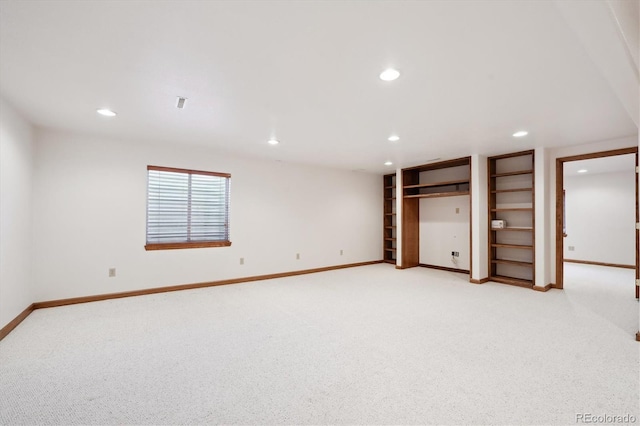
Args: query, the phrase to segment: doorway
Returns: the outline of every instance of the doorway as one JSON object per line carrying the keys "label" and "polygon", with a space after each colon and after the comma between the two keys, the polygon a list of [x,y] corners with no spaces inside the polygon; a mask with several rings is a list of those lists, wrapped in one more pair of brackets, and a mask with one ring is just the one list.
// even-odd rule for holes
{"label": "doorway", "polygon": [[[635,159],[635,166],[638,167],[638,147],[620,149],[595,153],[559,158],[556,161],[556,283],[554,287],[562,289],[564,285],[565,239],[567,237],[565,224],[566,217],[565,204],[565,184],[564,167],[565,163],[593,159],[610,157],[633,154]],[[634,266],[636,279],[640,279],[640,261],[638,252],[640,247],[639,231],[635,229],[635,262]],[[635,201],[635,223],[639,222],[640,218],[638,210],[638,182],[637,177],[634,173]],[[639,298],[639,286],[635,286],[635,297]]]}

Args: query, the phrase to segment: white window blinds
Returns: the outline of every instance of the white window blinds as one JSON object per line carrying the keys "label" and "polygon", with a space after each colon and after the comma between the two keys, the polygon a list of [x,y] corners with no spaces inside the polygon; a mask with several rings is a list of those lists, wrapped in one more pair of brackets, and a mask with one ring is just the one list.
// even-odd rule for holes
{"label": "white window blinds", "polygon": [[[230,191],[230,175],[225,173],[205,172],[152,166],[148,166],[147,231],[147,249],[164,248],[182,248],[181,245],[197,247],[219,245],[229,245],[229,213]],[[200,244],[209,242],[226,244]]]}

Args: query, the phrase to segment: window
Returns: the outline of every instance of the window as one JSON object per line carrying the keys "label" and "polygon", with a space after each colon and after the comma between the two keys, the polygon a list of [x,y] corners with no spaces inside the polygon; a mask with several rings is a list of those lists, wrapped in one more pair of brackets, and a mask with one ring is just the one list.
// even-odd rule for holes
{"label": "window", "polygon": [[145,250],[154,250],[230,246],[229,233],[230,174],[189,170],[152,166],[148,166],[147,223]]}

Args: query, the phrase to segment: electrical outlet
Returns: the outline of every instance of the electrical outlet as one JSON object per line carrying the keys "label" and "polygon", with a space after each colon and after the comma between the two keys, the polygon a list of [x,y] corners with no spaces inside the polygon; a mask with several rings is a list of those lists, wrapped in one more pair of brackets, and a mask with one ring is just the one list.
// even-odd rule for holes
{"label": "electrical outlet", "polygon": [[341,248],[340,253],[341,257],[343,255],[343,251]]}
{"label": "electrical outlet", "polygon": [[296,253],[296,259],[299,260],[300,260],[300,253]]}
{"label": "electrical outlet", "polygon": [[452,251],[451,254],[452,257],[459,257],[459,252],[455,251]]}
{"label": "electrical outlet", "polygon": [[458,214],[459,214],[460,210],[461,209],[457,207],[455,210],[455,213]]}
{"label": "electrical outlet", "polygon": [[240,259],[240,265],[244,265],[244,259],[242,256]]}
{"label": "electrical outlet", "polygon": [[568,246],[568,251],[575,251],[575,246]]}
{"label": "electrical outlet", "polygon": [[108,276],[111,277],[115,277],[116,275],[116,268],[109,268],[108,272]]}

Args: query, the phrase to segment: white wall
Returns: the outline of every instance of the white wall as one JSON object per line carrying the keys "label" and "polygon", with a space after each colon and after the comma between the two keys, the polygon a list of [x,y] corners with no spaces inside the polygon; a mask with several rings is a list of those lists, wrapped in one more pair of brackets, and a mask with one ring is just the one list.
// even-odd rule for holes
{"label": "white wall", "polygon": [[[119,141],[44,130],[37,136],[35,186],[35,232],[38,237],[35,258],[35,299],[39,301],[274,273],[382,259],[382,203],[381,176],[238,157],[203,148],[175,145],[142,145],[133,141]],[[158,251],[145,251],[146,189],[146,165],[153,165],[231,173],[231,247]],[[109,267],[117,267],[117,277],[108,279]],[[245,258],[245,264],[240,266],[239,257]]]}
{"label": "white wall", "polygon": [[[420,199],[420,222],[419,226],[420,238],[419,263],[466,270],[470,270],[470,203],[468,195],[460,196],[437,198],[426,198]],[[454,263],[451,255],[451,251],[458,251],[459,255]]]}
{"label": "white wall", "polygon": [[473,155],[471,158],[471,185],[472,219],[471,223],[472,231],[472,270],[470,275],[471,279],[480,280],[488,278],[488,211],[487,207],[488,199],[487,189],[488,185],[487,162],[487,156]]}
{"label": "white wall", "polygon": [[555,218],[555,210],[552,216],[545,202],[548,200],[547,195],[556,183],[550,180],[550,170],[553,168],[549,159],[549,150],[545,148],[536,148],[534,160],[535,178],[535,192],[534,196],[535,202],[535,230],[534,234],[535,242],[535,280],[534,285],[538,287],[544,287],[549,284],[553,283],[555,278],[551,276],[550,268],[547,265],[555,262],[555,259],[551,260],[550,255],[551,246],[555,247],[555,241],[552,241],[547,238],[549,228],[555,224],[551,222],[551,218]]}
{"label": "white wall", "polygon": [[[635,174],[633,170],[635,159],[629,154],[629,172],[623,172],[573,176],[566,176],[564,182],[566,194],[565,205],[565,213],[567,233],[564,243],[564,259],[581,260],[628,265],[635,265]],[[569,252],[569,246],[573,246],[575,250]]]}
{"label": "white wall", "polygon": [[33,167],[32,148],[32,128],[5,100],[0,99],[0,328],[5,326],[33,302],[31,266],[31,204]]}

